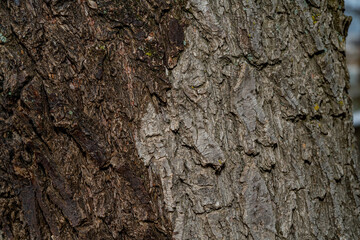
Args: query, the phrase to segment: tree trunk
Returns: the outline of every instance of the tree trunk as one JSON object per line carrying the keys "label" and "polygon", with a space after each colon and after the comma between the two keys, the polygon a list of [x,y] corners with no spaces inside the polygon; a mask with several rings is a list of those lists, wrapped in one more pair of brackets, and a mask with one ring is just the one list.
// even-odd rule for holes
{"label": "tree trunk", "polygon": [[354,147],[351,106],[348,95],[349,79],[345,63],[345,39],[350,19],[344,15],[343,0],[182,0],[74,1],[8,0],[0,2],[0,79],[1,83],[0,130],[1,147],[0,176],[0,239],[270,239],[360,239],[360,206],[359,165]]}

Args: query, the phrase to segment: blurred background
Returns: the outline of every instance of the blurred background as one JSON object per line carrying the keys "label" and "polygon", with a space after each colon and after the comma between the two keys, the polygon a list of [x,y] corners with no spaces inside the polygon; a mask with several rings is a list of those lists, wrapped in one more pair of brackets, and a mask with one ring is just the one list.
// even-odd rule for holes
{"label": "blurred background", "polygon": [[350,92],[350,96],[352,97],[353,103],[354,119],[353,117],[357,140],[357,143],[360,150],[360,0],[345,0],[345,14],[353,17],[352,22],[349,28],[346,46],[347,63],[349,71],[350,77],[350,85],[351,83]]}

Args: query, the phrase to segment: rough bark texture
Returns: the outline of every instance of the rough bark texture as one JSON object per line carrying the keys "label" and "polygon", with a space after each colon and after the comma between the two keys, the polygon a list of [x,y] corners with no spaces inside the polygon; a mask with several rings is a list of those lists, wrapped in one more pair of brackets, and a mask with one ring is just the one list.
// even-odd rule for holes
{"label": "rough bark texture", "polygon": [[343,1],[329,0],[295,0],[258,1],[254,0],[122,1],[71,1],[9,0],[0,2],[1,145],[0,154],[0,239],[284,239],[360,239],[360,209],[359,164],[355,155],[350,99],[347,94],[348,82],[344,51],[346,34],[350,19],[344,16]]}
{"label": "rough bark texture", "polygon": [[164,59],[172,65],[184,45],[178,41],[183,35],[179,14],[180,5],[172,5],[159,1],[46,1],[2,1],[0,11],[3,42],[1,46],[1,75],[2,79],[1,118],[1,229],[4,236],[17,239],[113,239],[171,239],[171,225],[163,208],[163,195],[159,176],[148,171],[136,153],[133,135],[144,110],[153,95],[163,105],[166,101],[165,93],[170,87],[165,74]]}

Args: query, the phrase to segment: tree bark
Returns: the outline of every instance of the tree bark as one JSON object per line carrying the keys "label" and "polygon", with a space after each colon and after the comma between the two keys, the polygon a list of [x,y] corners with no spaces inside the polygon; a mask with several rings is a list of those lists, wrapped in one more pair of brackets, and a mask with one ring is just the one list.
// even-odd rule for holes
{"label": "tree bark", "polygon": [[240,0],[184,0],[74,1],[9,0],[0,2],[0,79],[1,83],[0,140],[0,239],[360,239],[360,208],[359,163],[356,156],[350,99],[348,95],[349,80],[345,60],[345,39],[351,19],[345,16],[343,0],[278,0],[274,1]]}

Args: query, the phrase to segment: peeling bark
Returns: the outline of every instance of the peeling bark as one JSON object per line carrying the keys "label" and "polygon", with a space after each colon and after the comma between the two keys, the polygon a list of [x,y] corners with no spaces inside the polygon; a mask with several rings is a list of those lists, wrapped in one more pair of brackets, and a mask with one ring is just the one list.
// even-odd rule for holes
{"label": "peeling bark", "polygon": [[0,131],[0,212],[0,238],[11,239],[339,239],[360,239],[360,206],[359,165],[355,151],[350,100],[348,96],[348,75],[345,63],[345,39],[350,19],[344,15],[343,1],[307,1],[301,0],[255,1],[251,0],[125,1],[9,1],[0,3],[0,88],[1,92]]}

